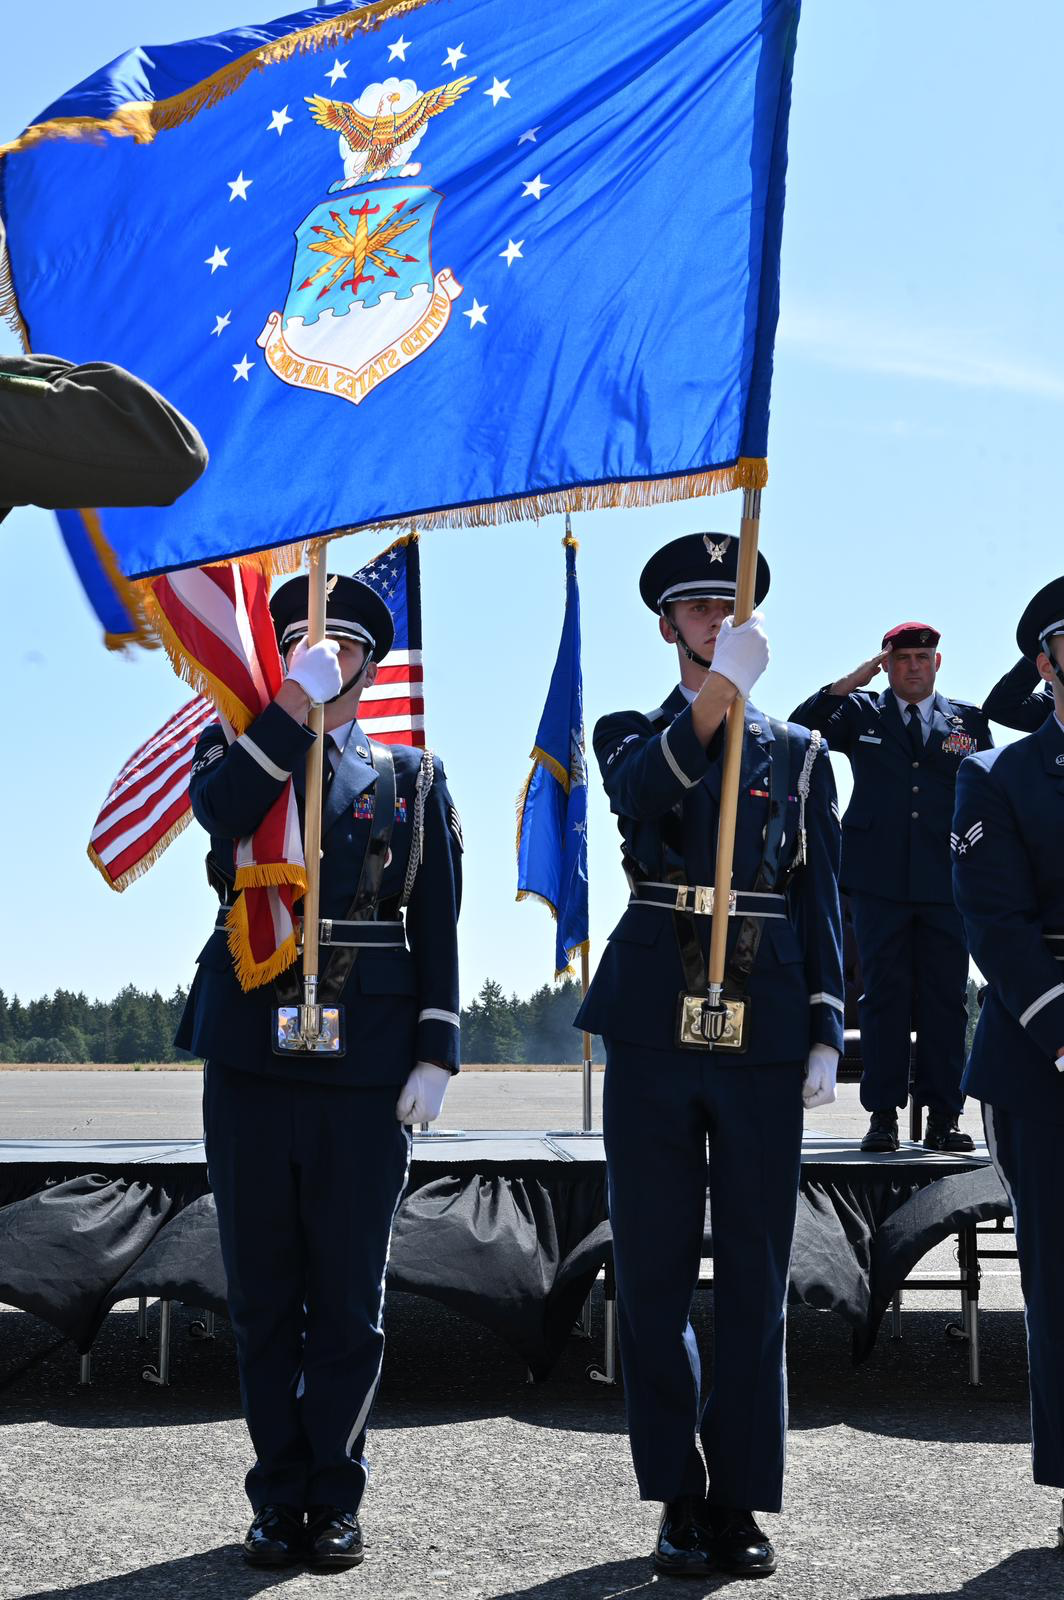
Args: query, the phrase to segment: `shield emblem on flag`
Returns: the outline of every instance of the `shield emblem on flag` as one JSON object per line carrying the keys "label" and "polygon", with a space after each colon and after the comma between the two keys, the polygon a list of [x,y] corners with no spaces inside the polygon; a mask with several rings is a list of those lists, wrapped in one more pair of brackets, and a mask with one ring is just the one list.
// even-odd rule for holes
{"label": "shield emblem on flag", "polygon": [[435,274],[431,259],[431,228],[442,196],[425,185],[374,184],[372,188],[339,192],[315,207],[298,228],[292,278],[283,311],[271,313],[258,340],[272,371],[287,384],[336,396],[358,405],[378,385],[422,354],[442,334],[461,288],[448,267]]}

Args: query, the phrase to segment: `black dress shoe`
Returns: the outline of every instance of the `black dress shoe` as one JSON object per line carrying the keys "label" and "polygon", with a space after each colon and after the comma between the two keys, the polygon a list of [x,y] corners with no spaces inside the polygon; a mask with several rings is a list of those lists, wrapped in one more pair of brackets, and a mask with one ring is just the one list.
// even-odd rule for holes
{"label": "black dress shoe", "polygon": [[772,1545],[749,1511],[707,1505],[704,1512],[710,1528],[710,1552],[717,1568],[734,1576],[747,1577],[767,1576],[776,1570],[776,1556]]}
{"label": "black dress shoe", "polygon": [[652,1560],[655,1570],[661,1573],[682,1576],[706,1576],[712,1572],[713,1564],[709,1548],[709,1535],[704,1516],[704,1503],[701,1499],[685,1497],[664,1506]]}
{"label": "black dress shoe", "polygon": [[962,1153],[974,1152],[974,1142],[968,1134],[959,1130],[957,1116],[949,1113],[929,1109],[923,1143],[926,1149]]}
{"label": "black dress shoe", "polygon": [[341,1569],[361,1564],[364,1554],[361,1530],[357,1514],[334,1506],[316,1506],[308,1508],[307,1538],[309,1559],[315,1567],[323,1569]]}
{"label": "black dress shoe", "polygon": [[894,1109],[872,1111],[868,1130],[862,1140],[860,1149],[865,1152],[885,1152],[896,1151],[899,1147],[897,1112]]}
{"label": "black dress shoe", "polygon": [[302,1510],[287,1504],[268,1504],[257,1512],[249,1528],[242,1547],[245,1562],[258,1567],[280,1567],[299,1562],[305,1553],[305,1536]]}

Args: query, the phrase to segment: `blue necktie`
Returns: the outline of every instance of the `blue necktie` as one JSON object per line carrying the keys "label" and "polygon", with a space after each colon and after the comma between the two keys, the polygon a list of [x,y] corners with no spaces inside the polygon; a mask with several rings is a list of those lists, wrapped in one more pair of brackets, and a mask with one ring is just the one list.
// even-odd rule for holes
{"label": "blue necktie", "polygon": [[910,741],[915,755],[922,756],[924,749],[922,722],[918,705],[910,704],[907,709],[908,727]]}

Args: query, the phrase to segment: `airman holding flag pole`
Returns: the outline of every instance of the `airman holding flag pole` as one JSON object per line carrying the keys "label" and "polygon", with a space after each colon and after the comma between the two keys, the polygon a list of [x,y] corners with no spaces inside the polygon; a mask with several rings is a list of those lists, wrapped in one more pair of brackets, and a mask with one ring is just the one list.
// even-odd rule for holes
{"label": "airman holding flag pole", "polygon": [[[653,1562],[662,1573],[759,1575],[775,1569],[775,1552],[753,1513],[781,1505],[786,1423],[785,1299],[798,1188],[803,1108],[832,1101],[843,1025],[842,933],[837,884],[839,825],[831,767],[819,736],[768,718],[747,700],[769,657],[760,603],[768,591],[768,565],[757,553],[757,496],[745,496],[741,540],[717,533],[693,534],[670,541],[645,564],[639,590],[678,657],[681,681],[655,710],[607,714],[595,726],[594,748],[619,829],[631,899],[605,950],[576,1024],[603,1035],[606,1051],[604,1130],[629,1434],[640,1495],[664,1503]],[[701,1406],[697,1344],[688,1319],[702,1252],[707,1179],[713,1232],[715,1331],[712,1391]]]}

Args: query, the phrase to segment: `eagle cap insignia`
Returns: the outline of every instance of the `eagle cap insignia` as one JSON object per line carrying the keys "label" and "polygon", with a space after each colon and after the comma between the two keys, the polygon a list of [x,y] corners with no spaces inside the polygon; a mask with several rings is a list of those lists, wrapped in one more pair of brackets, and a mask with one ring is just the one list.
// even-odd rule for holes
{"label": "eagle cap insignia", "polygon": [[715,541],[706,533],[703,537],[703,542],[709,555],[711,563],[722,563],[731,541],[727,536],[719,542]]}
{"label": "eagle cap insignia", "polygon": [[[295,230],[295,253],[289,290],[282,310],[271,311],[257,340],[273,373],[285,383],[360,404],[374,388],[424,353],[443,333],[461,288],[449,266],[435,271],[430,255],[432,225],[444,195],[428,185],[408,181],[420,175],[422,163],[409,160],[434,117],[453,107],[476,80],[467,77],[421,92],[413,79],[391,78],[370,84],[354,103],[316,95],[305,96],[311,118],[321,127],[337,135],[343,174]],[[312,173],[308,179],[320,192],[321,178]]]}

